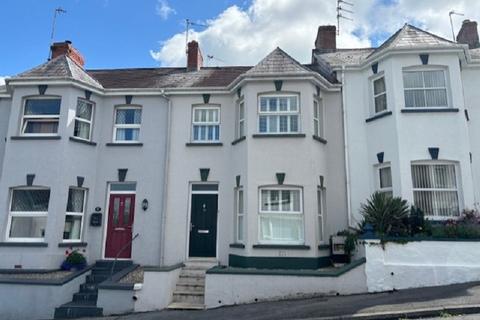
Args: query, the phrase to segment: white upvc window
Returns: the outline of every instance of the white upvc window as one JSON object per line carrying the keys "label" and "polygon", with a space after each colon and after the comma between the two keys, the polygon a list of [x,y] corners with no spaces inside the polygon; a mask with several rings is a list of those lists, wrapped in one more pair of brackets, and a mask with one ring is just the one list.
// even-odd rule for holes
{"label": "white upvc window", "polygon": [[202,143],[214,143],[220,141],[220,107],[210,106],[197,106],[193,107],[192,128],[192,141]]}
{"label": "white upvc window", "polygon": [[89,141],[91,140],[92,124],[93,115],[94,109],[94,104],[91,102],[82,99],[78,99],[77,102],[75,119],[74,128],[74,137],[84,140]]}
{"label": "white upvc window", "polygon": [[380,166],[377,168],[377,187],[378,185],[377,191],[385,194],[392,197],[393,195],[392,174],[391,170],[391,166],[389,164],[385,164]]}
{"label": "white upvc window", "polygon": [[382,77],[377,78],[372,81],[373,83],[373,90],[374,114],[376,114],[387,110],[387,97],[385,81],[385,76],[380,76]]}
{"label": "white upvc window", "polygon": [[452,162],[438,162],[412,163],[411,167],[412,173],[413,193],[415,206],[423,210],[426,217],[436,219],[444,219],[460,216],[460,204],[458,173],[458,166]]}
{"label": "white upvc window", "polygon": [[324,111],[323,100],[321,99],[314,99],[313,105],[314,105],[313,117],[314,127],[314,135],[318,137],[324,138]]}
{"label": "white upvc window", "polygon": [[236,215],[235,220],[235,241],[238,243],[243,243],[244,241],[244,229],[245,225],[244,198],[244,191],[242,187],[236,189],[236,194],[235,215]]}
{"label": "white upvc window", "polygon": [[325,213],[325,188],[318,186],[317,189],[317,206],[318,228],[318,234],[319,242],[321,243],[325,242],[324,235]]}
{"label": "white upvc window", "polygon": [[140,128],[141,127],[142,111],[141,107],[137,106],[120,106],[115,108],[114,131],[113,138],[114,142],[127,143],[132,143],[139,142]]}
{"label": "white upvc window", "polygon": [[259,98],[259,127],[258,129],[260,133],[270,134],[274,134],[283,133],[281,134],[295,133],[299,133],[299,96],[294,94],[286,94],[282,95],[261,95]]}
{"label": "white upvc window", "polygon": [[237,117],[237,131],[236,136],[237,138],[241,138],[245,136],[246,135],[245,128],[245,103],[243,100],[238,103],[237,112],[236,111]]}
{"label": "white upvc window", "polygon": [[403,71],[405,106],[407,108],[448,108],[447,83],[445,70],[419,70],[417,71]]}
{"label": "white upvc window", "polygon": [[40,242],[44,241],[47,222],[48,210],[50,195],[50,190],[47,188],[38,188],[31,187],[27,188],[16,188],[11,190],[9,217],[7,231],[7,240],[11,241],[30,242]]}
{"label": "white upvc window", "polygon": [[21,134],[27,136],[55,136],[58,134],[58,130],[60,114],[61,99],[54,97],[37,97],[25,99],[25,101],[22,115],[21,130]]}
{"label": "white upvc window", "polygon": [[65,221],[63,235],[63,242],[80,242],[82,238],[82,234],[84,215],[85,211],[86,197],[86,190],[81,188],[70,187],[69,190],[66,209]]}
{"label": "white upvc window", "polygon": [[291,187],[265,187],[259,189],[259,242],[267,244],[304,244],[304,220],[302,201],[302,189]]}

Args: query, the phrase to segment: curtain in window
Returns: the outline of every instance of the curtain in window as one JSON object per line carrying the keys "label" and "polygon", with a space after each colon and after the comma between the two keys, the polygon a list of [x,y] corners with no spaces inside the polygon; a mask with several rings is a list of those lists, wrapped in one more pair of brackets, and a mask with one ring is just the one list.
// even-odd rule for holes
{"label": "curtain in window", "polygon": [[18,212],[47,212],[50,194],[50,190],[44,189],[46,190],[38,189],[34,190],[26,189],[20,189],[18,190],[13,190],[12,195],[11,211]]}
{"label": "curtain in window", "polygon": [[76,120],[78,121],[75,121],[74,132],[74,136],[77,137],[84,139],[89,140],[90,136],[90,123],[80,121]]}
{"label": "curtain in window", "polygon": [[83,213],[83,211],[85,191],[81,189],[76,189],[70,188],[69,191],[67,205],[67,212],[70,212]]}
{"label": "curtain in window", "polygon": [[448,107],[446,84],[445,78],[445,74],[443,70],[435,70],[433,71],[414,71],[416,72],[407,71],[403,73],[404,86],[405,90],[405,107]]}
{"label": "curtain in window", "polygon": [[9,235],[10,238],[42,238],[45,236],[45,232],[47,219],[46,217],[29,217],[13,216],[11,219],[11,225]]}
{"label": "curtain in window", "polygon": [[141,122],[141,109],[135,108],[137,109],[118,109],[116,112],[116,124],[140,124]]}
{"label": "curtain in window", "polygon": [[68,215],[66,215],[65,220],[65,225],[63,235],[63,239],[66,240],[80,240],[81,238],[81,234],[82,216]]}
{"label": "curtain in window", "polygon": [[138,128],[117,128],[116,133],[116,140],[119,141],[138,141],[139,139],[139,135],[140,129]]}

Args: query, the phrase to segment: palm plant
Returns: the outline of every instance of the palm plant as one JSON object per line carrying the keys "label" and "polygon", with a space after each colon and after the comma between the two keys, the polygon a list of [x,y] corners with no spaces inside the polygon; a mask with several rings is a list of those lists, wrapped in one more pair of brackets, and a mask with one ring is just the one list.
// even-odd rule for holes
{"label": "palm plant", "polygon": [[401,235],[405,235],[408,231],[408,223],[409,207],[407,201],[402,199],[399,197],[393,197],[384,193],[379,192],[375,192],[366,203],[361,205],[361,212],[364,218],[365,223],[371,224],[376,233],[383,236],[392,235],[398,236]]}

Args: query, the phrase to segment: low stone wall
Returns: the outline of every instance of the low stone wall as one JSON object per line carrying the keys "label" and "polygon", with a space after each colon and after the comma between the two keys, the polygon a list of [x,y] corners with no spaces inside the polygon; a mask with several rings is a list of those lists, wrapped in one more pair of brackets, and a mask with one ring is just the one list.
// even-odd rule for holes
{"label": "low stone wall", "polygon": [[77,272],[66,278],[54,281],[42,280],[9,279],[5,280],[0,279],[0,311],[2,320],[37,319],[53,319],[55,308],[70,301],[74,293],[78,292],[80,284],[84,283],[88,274],[90,273],[88,268],[80,272]]}
{"label": "low stone wall", "polygon": [[365,269],[367,280],[368,291],[372,292],[391,291],[389,290],[434,286],[468,282],[480,280],[480,241],[434,241],[430,240],[401,242],[387,242],[382,245],[379,240],[366,240],[364,245],[366,261]]}
{"label": "low stone wall", "polygon": [[319,295],[354,294],[367,292],[364,259],[361,259],[336,270],[328,271],[302,270],[270,270],[230,268],[215,268],[208,271],[206,276],[205,299],[206,308],[213,308],[223,306],[271,300],[304,297]]}

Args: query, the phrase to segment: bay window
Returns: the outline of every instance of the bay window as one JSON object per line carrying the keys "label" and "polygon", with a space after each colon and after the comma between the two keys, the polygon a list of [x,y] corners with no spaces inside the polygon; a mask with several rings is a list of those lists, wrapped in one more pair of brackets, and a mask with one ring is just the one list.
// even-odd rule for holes
{"label": "bay window", "polygon": [[236,191],[235,217],[235,241],[241,244],[244,240],[244,228],[245,224],[244,211],[244,193],[243,188],[237,188]]}
{"label": "bay window", "polygon": [[373,81],[373,86],[374,108],[374,112],[375,114],[387,110],[387,97],[386,92],[385,77],[381,77],[374,80]]}
{"label": "bay window", "polygon": [[441,107],[448,108],[448,103],[445,70],[426,70],[424,71],[404,71],[403,74],[405,106],[407,108]]}
{"label": "bay window", "polygon": [[318,137],[324,138],[324,109],[322,100],[319,100],[315,99],[314,102],[314,110],[313,114],[314,128],[314,135]]}
{"label": "bay window", "polygon": [[414,163],[411,167],[412,173],[413,193],[415,206],[423,210],[426,217],[433,218],[445,218],[458,217],[460,213],[459,194],[457,178],[457,169],[456,165],[452,163],[441,162],[439,163]]}
{"label": "bay window", "polygon": [[78,99],[76,109],[74,129],[74,136],[87,141],[91,140],[92,123],[93,111],[93,103],[86,101],[82,99]]}
{"label": "bay window", "polygon": [[82,233],[83,219],[85,210],[86,190],[78,188],[70,188],[68,195],[66,211],[64,228],[63,237],[63,242],[77,242],[81,241]]}
{"label": "bay window", "polygon": [[245,136],[245,105],[244,101],[242,101],[238,104],[237,115],[237,133],[236,138],[241,138]]}
{"label": "bay window", "polygon": [[389,196],[393,196],[392,180],[392,176],[391,167],[388,165],[383,165],[378,168],[378,191],[385,194]]}
{"label": "bay window", "polygon": [[45,188],[15,188],[17,189],[12,189],[10,203],[8,233],[8,239],[14,241],[23,241],[28,242],[43,241],[45,237],[45,233],[47,221],[50,194],[50,190]]}
{"label": "bay window", "polygon": [[259,132],[262,133],[272,134],[285,133],[299,133],[299,99],[298,95],[263,95],[259,97]]}
{"label": "bay window", "polygon": [[123,106],[115,108],[114,135],[114,141],[119,142],[130,143],[139,141],[139,137],[141,124],[142,112],[141,107],[127,106]]}
{"label": "bay window", "polygon": [[283,244],[304,244],[304,230],[302,200],[302,190],[299,188],[269,188],[260,188],[259,221],[259,239],[260,243]]}
{"label": "bay window", "polygon": [[318,185],[317,192],[317,206],[318,228],[318,235],[319,241],[320,243],[324,242],[324,226],[325,220],[324,222],[325,201],[325,189],[319,186]]}
{"label": "bay window", "polygon": [[219,142],[220,128],[220,107],[204,106],[199,107],[193,107],[192,132],[192,141],[195,142],[206,143],[210,143]]}
{"label": "bay window", "polygon": [[23,108],[21,133],[22,135],[41,136],[46,136],[57,135],[59,123],[61,99],[59,98],[30,98],[25,100],[24,109]]}

